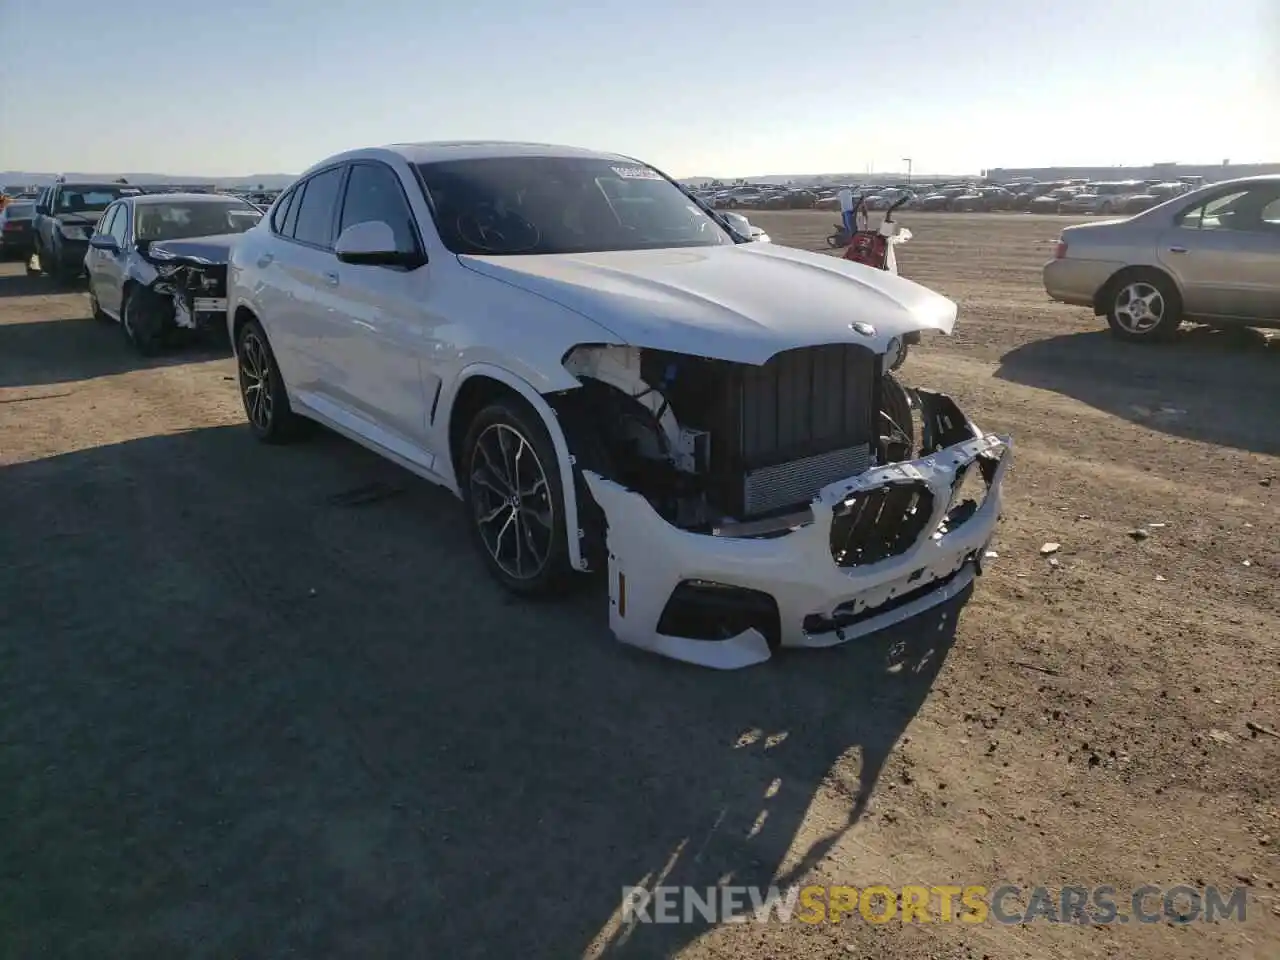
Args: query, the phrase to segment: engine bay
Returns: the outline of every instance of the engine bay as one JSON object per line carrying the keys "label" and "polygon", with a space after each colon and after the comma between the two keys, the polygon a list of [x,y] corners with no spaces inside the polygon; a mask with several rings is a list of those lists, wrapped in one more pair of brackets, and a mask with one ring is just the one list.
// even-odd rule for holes
{"label": "engine bay", "polygon": [[693,532],[712,532],[727,525],[762,524],[805,508],[821,487],[858,474],[900,453],[893,443],[914,432],[909,422],[899,425],[885,417],[883,357],[858,344],[830,344],[784,351],[759,366],[633,347],[582,345],[565,356],[564,365],[583,385],[549,398],[561,419],[576,462],[643,495],[669,524]]}

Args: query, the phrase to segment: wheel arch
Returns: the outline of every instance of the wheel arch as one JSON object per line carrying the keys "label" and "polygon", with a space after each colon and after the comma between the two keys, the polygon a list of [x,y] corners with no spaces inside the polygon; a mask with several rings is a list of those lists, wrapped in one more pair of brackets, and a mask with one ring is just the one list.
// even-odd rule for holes
{"label": "wheel arch", "polygon": [[1168,271],[1161,266],[1154,264],[1130,264],[1112,273],[1102,285],[1095,292],[1093,299],[1093,308],[1095,315],[1102,316],[1110,311],[1110,298],[1120,283],[1131,277],[1135,277],[1145,274],[1156,274],[1168,283],[1177,294],[1180,304],[1183,298],[1183,291],[1176,278]]}
{"label": "wheel arch", "polygon": [[477,363],[467,367],[458,375],[456,387],[440,415],[447,426],[447,444],[450,465],[455,487],[461,492],[460,464],[462,455],[461,446],[472,418],[485,406],[497,399],[508,399],[521,403],[540,419],[553,445],[561,478],[568,553],[571,567],[576,571],[583,570],[583,557],[573,460],[564,432],[552,407],[529,383],[509,371],[487,363]]}
{"label": "wheel arch", "polygon": [[238,304],[232,317],[230,332],[231,347],[233,354],[236,351],[240,332],[251,320],[261,322],[254,310],[243,304]]}

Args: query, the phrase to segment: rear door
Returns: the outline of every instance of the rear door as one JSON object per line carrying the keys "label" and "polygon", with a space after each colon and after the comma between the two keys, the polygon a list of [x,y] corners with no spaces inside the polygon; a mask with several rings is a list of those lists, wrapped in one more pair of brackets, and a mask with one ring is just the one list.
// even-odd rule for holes
{"label": "rear door", "polygon": [[316,395],[328,394],[334,386],[329,381],[334,372],[324,369],[324,346],[335,325],[335,312],[341,308],[333,292],[337,261],[332,252],[338,200],[346,165],[339,164],[312,175],[292,189],[288,205],[279,204],[270,224],[276,240],[257,262],[269,291],[263,310],[269,338],[288,389]]}
{"label": "rear door", "polygon": [[1196,316],[1229,318],[1240,320],[1272,319],[1280,314],[1280,183],[1267,182],[1226,186],[1178,215],[1163,239],[1160,259],[1181,284],[1186,313]]}

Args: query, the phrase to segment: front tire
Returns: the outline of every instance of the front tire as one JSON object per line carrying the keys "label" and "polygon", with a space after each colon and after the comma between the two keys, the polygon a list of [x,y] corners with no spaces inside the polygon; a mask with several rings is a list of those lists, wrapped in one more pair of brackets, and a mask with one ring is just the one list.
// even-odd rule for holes
{"label": "front tire", "polygon": [[138,354],[145,357],[151,357],[159,353],[163,345],[162,334],[162,323],[154,302],[154,295],[144,288],[136,287],[125,291],[120,312],[121,319],[120,326],[125,339]]}
{"label": "front tire", "polygon": [[1155,271],[1143,270],[1125,274],[1110,283],[1105,302],[1109,326],[1114,336],[1121,340],[1132,342],[1154,342],[1167,341],[1173,337],[1181,323],[1182,306],[1177,289],[1167,277]]}
{"label": "front tire", "polygon": [[462,449],[460,484],[473,539],[492,576],[509,592],[528,598],[544,597],[564,592],[572,575],[568,552],[568,535],[563,516],[564,492],[556,455],[548,433],[536,414],[518,401],[501,398],[480,411],[471,422]]}
{"label": "front tire", "polygon": [[89,291],[89,299],[92,318],[97,321],[107,323],[114,322],[110,316],[103,311],[91,281]]}

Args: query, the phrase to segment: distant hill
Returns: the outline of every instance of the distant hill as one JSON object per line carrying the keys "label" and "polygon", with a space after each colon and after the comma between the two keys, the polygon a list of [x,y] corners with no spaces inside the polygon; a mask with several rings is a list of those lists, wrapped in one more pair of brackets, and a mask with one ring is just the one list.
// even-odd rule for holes
{"label": "distant hill", "polygon": [[[94,172],[68,172],[62,174],[67,180],[112,181],[122,178],[131,183],[187,183],[212,184],[219,187],[243,187],[268,190],[281,189],[293,182],[297,175],[276,173],[270,174],[251,174],[240,177],[181,176],[141,172],[108,173]],[[24,171],[0,171],[0,186],[16,185],[47,185],[54,182],[59,174]]]}

